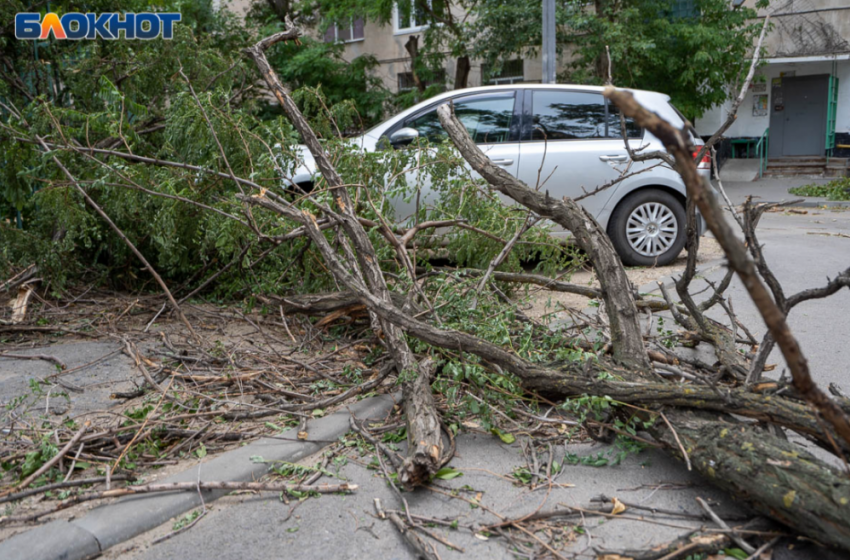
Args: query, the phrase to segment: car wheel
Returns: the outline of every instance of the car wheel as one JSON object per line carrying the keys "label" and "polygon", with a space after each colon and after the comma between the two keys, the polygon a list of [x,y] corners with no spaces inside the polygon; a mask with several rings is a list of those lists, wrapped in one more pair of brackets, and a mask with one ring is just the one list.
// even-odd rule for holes
{"label": "car wheel", "polygon": [[685,245],[686,214],[682,203],[670,193],[656,189],[645,189],[632,194],[621,201],[614,211],[609,223],[608,232],[614,246],[624,264],[628,266],[652,266],[669,264],[679,255]]}

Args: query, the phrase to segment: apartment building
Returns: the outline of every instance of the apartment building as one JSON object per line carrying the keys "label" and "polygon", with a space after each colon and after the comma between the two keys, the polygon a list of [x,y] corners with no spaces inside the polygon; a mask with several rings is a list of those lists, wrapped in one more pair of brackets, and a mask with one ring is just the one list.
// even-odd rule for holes
{"label": "apartment building", "polygon": [[[766,56],[732,126],[726,133],[737,155],[753,157],[761,139],[765,157],[826,156],[850,157],[850,3],[846,0],[772,0],[769,7],[758,11],[760,21],[770,14],[773,27],[764,40]],[[332,26],[323,37],[327,41],[339,41],[345,44],[344,56],[348,61],[365,54],[374,55],[379,63],[375,71],[386,87],[395,92],[413,89],[410,57],[404,46],[412,36],[421,35],[427,26],[417,20],[415,12],[407,15],[396,9],[389,25],[356,19],[348,24]],[[490,75],[479,61],[472,60],[468,86],[504,83],[541,82],[542,62],[538,55],[508,61],[498,75]],[[731,101],[709,111],[694,124],[701,135],[710,135],[727,118]],[[449,78],[453,77],[455,60],[447,55],[445,73]],[[250,0],[230,0],[231,10],[249,4]],[[744,0],[743,5],[755,8],[756,0]],[[693,0],[679,0],[679,4],[691,5]],[[731,0],[730,9],[738,2]]]}
{"label": "apartment building", "polygon": [[[407,16],[395,8],[389,25],[382,25],[374,22],[357,19],[346,25],[331,26],[323,38],[328,41],[338,40],[346,44],[344,56],[348,61],[365,54],[374,55],[379,63],[375,73],[390,91],[399,92],[414,88],[410,56],[405,46],[412,37],[421,37],[428,25],[418,20],[414,11]],[[471,87],[492,83],[537,82],[541,81],[541,65],[539,60],[523,60],[518,58],[505,64],[498,75],[488,76],[480,61],[472,60],[467,84]],[[450,87],[455,70],[456,59],[447,55],[444,72]]]}
{"label": "apartment building", "polygon": [[[765,39],[766,58],[746,96],[733,125],[726,133],[739,155],[755,156],[752,149],[760,143],[767,147],[765,156],[773,159],[836,156],[844,158],[850,157],[850,3],[846,0],[774,0],[768,9],[760,10],[759,17],[763,19],[769,14],[773,27]],[[695,123],[699,134],[710,134],[727,118],[730,102],[711,111]],[[756,0],[747,0],[746,5],[754,5]]]}

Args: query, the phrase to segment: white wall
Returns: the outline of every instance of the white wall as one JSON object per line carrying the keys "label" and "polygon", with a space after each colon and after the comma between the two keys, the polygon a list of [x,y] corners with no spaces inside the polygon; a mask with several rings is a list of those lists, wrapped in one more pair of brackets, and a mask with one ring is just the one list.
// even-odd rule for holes
{"label": "white wall", "polygon": [[[737,119],[724,136],[730,137],[759,137],[769,125],[772,104],[771,93],[771,82],[773,78],[780,77],[781,73],[795,72],[796,76],[820,74],[830,74],[832,70],[832,62],[800,62],[796,63],[775,64],[770,63],[762,67],[757,74],[766,77],[766,92],[754,94],[751,87],[738,111]],[[836,133],[850,133],[850,60],[838,61],[837,72],[839,83],[838,108],[836,118]],[[727,116],[731,102],[727,102],[723,107],[717,107],[707,112],[702,118],[697,120],[695,127],[700,135],[707,136],[717,130]],[[768,95],[768,115],[753,117],[753,95]]]}

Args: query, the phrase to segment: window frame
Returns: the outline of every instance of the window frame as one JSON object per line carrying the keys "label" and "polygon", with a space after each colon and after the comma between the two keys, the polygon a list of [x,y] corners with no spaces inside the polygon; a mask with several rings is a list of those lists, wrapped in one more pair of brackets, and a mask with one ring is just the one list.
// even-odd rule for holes
{"label": "window frame", "polygon": [[[416,85],[413,81],[413,72],[400,72],[396,74],[398,93],[405,93],[417,90],[416,89]],[[441,84],[444,85],[446,81],[446,76],[445,69],[441,69],[433,80],[425,80],[425,87],[427,88],[433,85]],[[403,75],[410,76],[411,85],[402,89],[401,85],[401,80]]]}
{"label": "window frame", "polygon": [[[622,136],[612,137],[608,136],[608,118],[612,105],[611,101],[606,98],[598,91],[578,89],[572,89],[528,88],[525,92],[522,109],[522,129],[520,137],[520,142],[525,143],[536,143],[596,141],[622,140]],[[589,94],[599,95],[603,102],[605,109],[605,136],[600,138],[591,137],[587,138],[552,139],[547,140],[539,139],[533,139],[533,97],[536,92],[584,93]],[[629,136],[628,140],[642,140],[645,134],[645,129],[641,128],[641,132],[640,136]]]}
{"label": "window frame", "polygon": [[351,39],[343,40],[339,39],[339,34],[340,24],[336,22],[329,24],[328,30],[333,29],[334,31],[334,37],[332,41],[327,41],[327,31],[324,37],[325,42],[341,43],[346,44],[364,41],[365,39],[365,20],[363,20],[363,36],[358,38],[354,38],[354,25],[355,19],[364,19],[362,18],[352,18],[348,26],[349,28]]}
{"label": "window frame", "polygon": [[[429,28],[430,24],[426,23],[422,25],[412,25],[409,27],[400,27],[400,19],[401,13],[398,8],[398,2],[394,2],[392,10],[393,36],[409,34],[423,31]],[[409,2],[411,6],[411,10],[410,14],[411,18],[411,24],[416,23],[414,19],[415,15],[415,8],[414,4],[415,0],[398,0],[400,1]],[[427,1],[430,5],[430,0]]]}
{"label": "window frame", "polygon": [[512,85],[525,82],[524,71],[524,59],[519,58],[517,59],[512,59],[507,63],[519,63],[520,68],[518,74],[505,76],[503,75],[497,77],[493,76],[487,76],[486,73],[490,70],[483,64],[481,69],[482,79],[482,86],[491,85]]}

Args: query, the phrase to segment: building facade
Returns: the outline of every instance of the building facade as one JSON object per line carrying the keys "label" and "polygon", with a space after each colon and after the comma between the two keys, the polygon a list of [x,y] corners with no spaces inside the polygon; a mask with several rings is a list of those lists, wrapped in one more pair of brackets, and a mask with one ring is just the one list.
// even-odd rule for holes
{"label": "building facade", "polygon": [[[725,135],[752,155],[752,149],[763,136],[769,157],[808,156],[833,156],[850,157],[850,0],[772,0],[768,8],[759,10],[760,21],[770,14],[772,26],[763,43],[766,54],[733,124]],[[374,73],[390,91],[397,92],[413,88],[410,56],[404,46],[412,36],[421,36],[426,27],[416,20],[415,13],[405,17],[396,10],[389,25],[384,25],[357,19],[349,24],[330,28],[323,39],[330,41],[339,41],[345,44],[344,56],[348,61],[365,54],[373,55],[379,61]],[[519,82],[532,83],[542,81],[542,61],[538,55],[507,61],[498,75],[493,75],[478,61],[472,60],[468,86]],[[727,118],[732,101],[709,111],[694,123],[698,133],[706,137],[716,131]],[[235,11],[244,11],[251,0],[218,0]],[[445,73],[451,86],[455,60],[447,55]],[[744,6],[755,7],[756,0],[744,0]],[[691,0],[680,0],[679,4],[694,7]]]}
{"label": "building facade", "polygon": [[[850,157],[850,3],[846,0],[774,0],[768,9],[759,11],[762,19],[769,13],[773,27],[764,39],[766,57],[737,114],[737,118],[725,135],[745,148],[766,136],[769,157],[828,156]],[[703,115],[695,124],[700,135],[710,135],[726,120],[731,101]],[[747,0],[746,5],[753,5],[756,0]]]}

